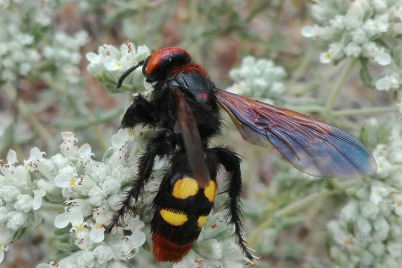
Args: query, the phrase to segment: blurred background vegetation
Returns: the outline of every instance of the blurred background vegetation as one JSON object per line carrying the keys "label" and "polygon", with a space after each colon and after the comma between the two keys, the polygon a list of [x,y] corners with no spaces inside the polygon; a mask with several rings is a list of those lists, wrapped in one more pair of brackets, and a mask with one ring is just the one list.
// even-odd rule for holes
{"label": "blurred background vegetation", "polygon": [[[319,62],[319,52],[327,49],[326,45],[306,39],[300,34],[301,28],[310,22],[306,1],[256,0],[243,1],[237,0],[187,1],[183,0],[125,1],[90,0],[86,1],[43,1],[26,4],[12,1],[0,10],[3,26],[16,23],[17,31],[31,34],[34,40],[26,45],[20,43],[10,49],[31,49],[43,56],[31,62],[31,69],[26,72],[16,72],[14,77],[3,76],[0,82],[0,159],[4,159],[10,147],[17,152],[20,160],[27,156],[30,148],[36,146],[50,156],[58,152],[62,131],[73,131],[81,144],[89,143],[98,160],[109,146],[110,137],[118,130],[121,116],[131,101],[131,96],[126,93],[112,95],[86,71],[87,61],[84,54],[97,50],[103,43],[112,44],[118,47],[127,40],[137,45],[145,44],[152,49],[175,46],[188,50],[196,61],[204,66],[217,87],[224,89],[233,84],[228,75],[230,70],[239,66],[242,58],[248,55],[272,60],[286,69],[285,92],[276,97],[276,103],[298,111],[314,115],[351,132],[356,136],[368,115],[337,112],[326,113],[323,109],[333,87],[346,65],[324,65]],[[326,224],[347,197],[343,194],[334,194],[323,203],[315,202],[295,216],[284,218],[269,218],[270,213],[293,200],[327,187],[331,183],[326,180],[297,179],[302,176],[287,163],[281,161],[278,153],[253,146],[243,141],[228,119],[223,137],[218,137],[215,142],[231,145],[244,158],[242,167],[244,188],[245,230],[251,246],[263,259],[257,263],[257,267],[328,267]],[[369,107],[374,103],[385,106],[389,103],[391,96],[374,90],[368,90],[359,79],[359,70],[355,69],[334,106],[334,110]],[[40,262],[43,255],[38,248],[42,238],[33,236],[13,244],[2,267],[30,267]],[[40,8],[45,8],[44,16],[48,16],[49,23],[38,23],[33,16]],[[45,46],[63,49],[63,53],[47,56]],[[3,31],[0,42],[10,42],[10,33]],[[271,199],[272,191],[286,192]],[[277,233],[267,227],[280,226],[281,232]],[[271,180],[280,171],[290,171],[281,173],[274,184]],[[88,33],[86,38],[76,36],[81,31]],[[64,39],[59,36],[62,31],[71,39]],[[11,21],[6,13],[17,14]],[[87,41],[73,43],[80,38]],[[78,60],[70,59],[78,53]]]}

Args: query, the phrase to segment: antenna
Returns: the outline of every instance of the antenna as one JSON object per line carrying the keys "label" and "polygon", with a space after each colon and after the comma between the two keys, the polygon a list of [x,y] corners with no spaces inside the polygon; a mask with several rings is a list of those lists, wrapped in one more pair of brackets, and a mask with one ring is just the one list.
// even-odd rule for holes
{"label": "antenna", "polygon": [[141,61],[136,65],[132,67],[131,67],[124,72],[119,79],[117,84],[117,88],[120,88],[122,84],[126,77],[136,69],[141,66],[143,65],[144,61],[143,59],[142,61]]}

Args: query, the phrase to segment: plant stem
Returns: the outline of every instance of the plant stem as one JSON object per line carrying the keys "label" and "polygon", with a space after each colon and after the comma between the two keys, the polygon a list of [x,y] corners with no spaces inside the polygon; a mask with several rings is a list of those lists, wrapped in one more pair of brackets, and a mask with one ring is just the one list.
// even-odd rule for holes
{"label": "plant stem", "polygon": [[257,240],[261,233],[263,231],[271,226],[273,226],[275,222],[275,219],[292,216],[298,213],[314,204],[318,203],[321,199],[326,198],[333,194],[345,191],[347,189],[352,187],[356,187],[362,184],[362,179],[356,179],[354,180],[348,180],[340,182],[339,183],[335,181],[333,183],[334,189],[329,190],[325,189],[318,193],[312,193],[300,199],[296,200],[285,207],[274,212],[270,215],[267,215],[266,220],[259,225],[252,233],[247,240],[251,247],[255,247],[257,243]]}
{"label": "plant stem", "polygon": [[394,106],[386,106],[384,107],[365,108],[359,109],[348,109],[336,111],[333,111],[332,114],[334,116],[341,116],[360,115],[366,114],[381,113],[385,113],[396,112],[398,109],[398,107]]}
{"label": "plant stem", "polygon": [[347,67],[342,74],[337,84],[336,83],[327,102],[324,111],[324,117],[328,117],[330,114],[341,90],[358,60],[356,59],[358,58],[353,58],[355,59],[352,59]]}
{"label": "plant stem", "polygon": [[57,83],[49,76],[38,73],[37,76],[46,83],[49,87],[58,92],[67,99],[70,104],[70,106],[74,111],[77,116],[85,118],[88,123],[88,126],[92,127],[92,132],[97,138],[97,140],[102,150],[107,150],[107,143],[104,136],[102,131],[101,131],[100,127],[94,124],[92,118],[87,115],[91,113],[90,112],[82,102],[71,94],[66,88],[61,85]]}
{"label": "plant stem", "polygon": [[[46,144],[50,151],[54,151],[57,147],[57,145],[54,141],[54,140],[52,136],[47,130],[32,113],[30,109],[26,103],[21,99],[15,99],[18,111],[19,111],[21,115],[32,128],[35,132]],[[8,86],[3,87],[4,91],[9,98],[12,99],[15,97],[16,88],[14,88],[14,87],[10,85]]]}

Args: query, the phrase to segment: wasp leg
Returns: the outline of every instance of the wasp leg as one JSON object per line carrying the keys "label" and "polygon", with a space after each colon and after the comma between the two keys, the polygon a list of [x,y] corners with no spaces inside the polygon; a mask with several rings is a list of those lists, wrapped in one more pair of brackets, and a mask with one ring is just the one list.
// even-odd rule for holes
{"label": "wasp leg", "polygon": [[145,146],[144,153],[140,156],[138,164],[138,170],[137,179],[134,180],[129,191],[128,191],[126,196],[121,202],[121,208],[116,212],[112,218],[110,223],[105,227],[105,232],[110,233],[114,226],[125,214],[127,210],[132,199],[137,200],[140,193],[146,183],[148,182],[152,172],[154,161],[156,156],[163,157],[170,154],[175,149],[176,143],[174,136],[170,135],[168,131],[161,131],[149,139]]}
{"label": "wasp leg", "polygon": [[153,114],[154,108],[152,104],[146,100],[142,95],[136,95],[132,103],[125,113],[121,122],[121,128],[134,128],[138,124],[142,124],[147,125],[145,124],[154,125],[157,121]]}
{"label": "wasp leg", "polygon": [[227,171],[231,173],[231,180],[228,187],[226,191],[227,191],[229,198],[225,205],[228,211],[229,215],[229,223],[233,224],[235,230],[235,234],[237,238],[240,247],[248,259],[251,261],[253,258],[246,245],[246,243],[243,237],[242,224],[242,210],[240,206],[241,204],[240,198],[242,182],[241,179],[241,173],[240,166],[241,160],[238,155],[234,152],[226,148],[218,147],[211,149],[219,159],[219,163],[224,166]]}

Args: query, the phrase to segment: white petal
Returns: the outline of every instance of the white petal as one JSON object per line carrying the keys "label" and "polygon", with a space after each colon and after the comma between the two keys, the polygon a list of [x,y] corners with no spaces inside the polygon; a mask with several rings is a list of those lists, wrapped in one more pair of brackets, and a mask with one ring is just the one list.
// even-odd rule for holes
{"label": "white petal", "polygon": [[313,26],[304,26],[301,30],[302,37],[303,36],[307,38],[312,38],[318,35],[316,34],[318,33],[315,27]]}
{"label": "white petal", "polygon": [[72,209],[70,213],[70,222],[71,222],[73,226],[79,225],[83,223],[84,217],[82,213],[79,209],[75,207],[75,208]]}
{"label": "white petal", "polygon": [[42,203],[42,198],[46,193],[46,191],[42,189],[38,189],[40,190],[34,190],[34,196],[32,206],[33,210],[38,210],[40,207]]}
{"label": "white petal", "polygon": [[391,62],[391,56],[387,53],[383,51],[379,51],[375,57],[376,62],[381,65],[384,66],[389,65]]}
{"label": "white petal", "polygon": [[73,132],[65,131],[66,132],[61,132],[61,135],[64,140],[78,140],[75,137],[74,133]]}
{"label": "white petal", "polygon": [[82,145],[79,149],[79,153],[81,157],[85,157],[90,156],[88,157],[92,156],[91,147],[89,144],[86,144]]}
{"label": "white petal", "polygon": [[94,226],[91,230],[89,234],[90,239],[95,243],[99,243],[103,241],[104,239],[104,235],[105,229],[103,227],[99,228],[96,226]]}
{"label": "white petal", "polygon": [[17,156],[16,152],[14,150],[10,149],[7,156],[7,162],[10,166],[11,165],[18,163]]}
{"label": "white petal", "polygon": [[35,148],[32,148],[30,152],[30,157],[28,158],[33,159],[38,159],[44,156],[45,154],[45,153],[40,151],[37,147],[33,147]]}
{"label": "white petal", "polygon": [[332,59],[332,55],[328,52],[324,52],[326,53],[321,53],[320,56],[320,62],[326,64],[326,63],[330,63]]}
{"label": "white petal", "polygon": [[66,188],[70,186],[71,185],[70,182],[72,178],[72,176],[68,174],[63,173],[58,175],[55,178],[55,185],[62,188]]}
{"label": "white petal", "polygon": [[135,248],[137,248],[141,246],[145,243],[146,239],[146,237],[144,233],[140,231],[135,231],[129,238],[130,241],[134,247]]}
{"label": "white petal", "polygon": [[65,213],[60,214],[56,216],[54,223],[55,227],[59,228],[60,229],[65,227],[70,223],[69,219],[70,217],[69,212],[65,212]]}
{"label": "white petal", "polygon": [[86,54],[86,58],[89,62],[97,64],[100,62],[101,56],[95,53],[91,52],[90,52]]}
{"label": "white petal", "polygon": [[116,61],[109,61],[104,64],[106,70],[109,71],[113,71],[118,70],[122,67],[121,66],[120,62]]}

